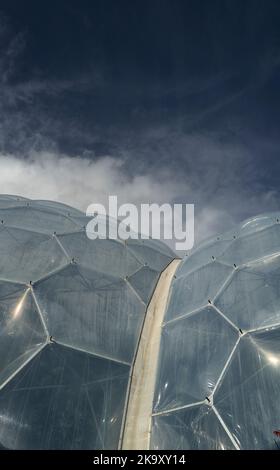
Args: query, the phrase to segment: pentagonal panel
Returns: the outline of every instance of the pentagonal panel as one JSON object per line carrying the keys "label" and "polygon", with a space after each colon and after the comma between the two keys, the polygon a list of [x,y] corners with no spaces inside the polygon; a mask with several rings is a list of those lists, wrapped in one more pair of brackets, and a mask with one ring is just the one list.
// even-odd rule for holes
{"label": "pentagonal panel", "polygon": [[160,416],[155,416],[153,419],[151,445],[151,449],[162,450],[204,450],[202,449],[217,450],[234,449],[234,446],[212,409],[206,406],[197,406]]}
{"label": "pentagonal panel", "polygon": [[111,357],[128,362],[132,359],[143,319],[145,310],[145,306],[138,298],[126,282],[120,279],[74,265],[72,265],[34,286],[34,291],[42,310],[51,335],[58,341],[84,349],[90,352]]}
{"label": "pentagonal panel", "polygon": [[96,357],[54,344],[49,344],[10,381],[0,392],[0,441],[3,446],[12,449],[106,449],[117,448],[124,406],[129,373],[129,367]]}
{"label": "pentagonal panel", "polygon": [[60,247],[54,238],[34,232],[13,228],[3,228],[0,232],[0,278],[5,279],[28,283],[37,280],[56,269],[64,265],[69,261]]}
{"label": "pentagonal panel", "polygon": [[46,335],[38,312],[33,300],[30,290],[16,284],[0,282],[0,377],[0,388],[6,380],[29,358],[35,353],[46,340]]}
{"label": "pentagonal panel", "polygon": [[171,294],[167,312],[164,320],[167,321],[187,313],[204,306],[213,298],[232,271],[232,268],[216,262],[213,262],[188,275],[179,277],[172,282]]}
{"label": "pentagonal panel", "polygon": [[229,318],[240,328],[246,330],[264,326],[272,325],[279,322],[280,324],[280,255],[276,256],[272,256],[243,269],[235,273],[229,284],[216,300],[216,304],[225,314]]}
{"label": "pentagonal panel", "polygon": [[280,393],[280,328],[272,330],[253,333],[242,338],[219,388],[214,398],[214,402],[223,419],[242,449],[276,449],[273,437],[273,430],[279,429],[280,415],[279,397]]}
{"label": "pentagonal panel", "polygon": [[85,232],[80,232],[80,233],[64,235],[59,237],[60,242],[72,258],[73,257],[80,264],[100,272],[124,278],[139,269],[142,265],[121,241],[100,239],[92,240],[88,238]]}
{"label": "pentagonal panel", "polygon": [[166,325],[162,332],[160,357],[154,403],[154,412],[169,409],[203,400],[211,393],[238,338],[236,330],[217,313],[211,306],[185,318]]}
{"label": "pentagonal panel", "polygon": [[0,209],[0,218],[6,226],[20,228],[29,230],[41,233],[52,234],[56,232],[60,233],[76,231],[80,228],[69,218],[54,211],[45,209],[43,210],[32,208],[29,206],[24,207],[7,209]]}
{"label": "pentagonal panel", "polygon": [[243,237],[237,238],[220,257],[221,260],[228,263],[238,265],[246,263],[274,253],[280,250],[279,244],[280,234],[280,224],[276,224],[270,227]]}
{"label": "pentagonal panel", "polygon": [[145,266],[139,270],[127,279],[141,298],[146,304],[148,303],[154,290],[157,281],[159,276],[158,272],[153,270],[146,266]]}
{"label": "pentagonal panel", "polygon": [[[171,250],[166,246],[156,240],[137,240],[129,239],[127,241],[127,245],[131,251],[137,258],[141,264],[146,264],[152,269],[160,272],[175,258],[171,254]],[[158,248],[160,244],[161,248]]]}

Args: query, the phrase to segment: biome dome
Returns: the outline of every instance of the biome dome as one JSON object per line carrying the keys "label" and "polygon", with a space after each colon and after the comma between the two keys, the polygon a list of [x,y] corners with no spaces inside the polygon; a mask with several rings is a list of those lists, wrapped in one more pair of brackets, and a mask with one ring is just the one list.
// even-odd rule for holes
{"label": "biome dome", "polygon": [[89,220],[82,212],[62,204],[2,195],[0,202],[0,448],[17,449],[200,449],[272,449],[276,447],[273,432],[280,428],[280,219],[278,214],[268,214],[245,221],[234,230],[204,242],[194,249],[180,262],[165,244],[154,240],[89,240],[85,228]]}
{"label": "biome dome", "polygon": [[168,306],[163,323],[156,389],[154,399],[150,448],[158,449],[276,449],[273,432],[280,428],[280,235],[280,214],[268,214],[245,221],[233,231],[207,241],[191,252],[180,265],[172,282]]}
{"label": "biome dome", "polygon": [[147,307],[160,273],[174,258],[172,251],[162,243],[150,240],[90,240],[86,237],[85,226],[88,220],[82,212],[62,204],[46,201],[33,201],[19,197],[2,195],[0,199],[0,431],[0,446],[10,449],[116,449],[119,445],[132,365]]}

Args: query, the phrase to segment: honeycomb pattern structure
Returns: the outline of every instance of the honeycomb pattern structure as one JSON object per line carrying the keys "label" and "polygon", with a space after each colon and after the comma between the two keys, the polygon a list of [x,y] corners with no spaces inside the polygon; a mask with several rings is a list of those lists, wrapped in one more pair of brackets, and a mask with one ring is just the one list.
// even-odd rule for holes
{"label": "honeycomb pattern structure", "polygon": [[272,213],[250,219],[239,225],[236,229],[221,236],[210,239],[191,251],[180,265],[172,282],[169,300],[162,331],[160,355],[153,409],[151,448],[156,449],[276,449],[273,432],[280,428],[280,215]]}
{"label": "honeycomb pattern structure", "polygon": [[89,240],[85,228],[89,220],[82,212],[62,204],[46,201],[33,201],[19,197],[2,195],[0,199],[0,447],[10,449],[118,449],[127,395],[130,373],[147,306],[161,272],[174,258],[172,251],[162,243],[151,240],[130,240],[126,241],[103,239]]}

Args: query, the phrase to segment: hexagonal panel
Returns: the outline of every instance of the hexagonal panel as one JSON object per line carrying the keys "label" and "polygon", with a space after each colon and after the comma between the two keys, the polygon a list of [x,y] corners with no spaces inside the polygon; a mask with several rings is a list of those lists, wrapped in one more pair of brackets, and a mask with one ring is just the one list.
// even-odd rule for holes
{"label": "hexagonal panel", "polygon": [[229,450],[235,448],[227,434],[212,409],[203,405],[188,408],[165,415],[154,417],[152,427],[151,449],[160,450],[201,450],[205,449],[214,450]]}
{"label": "hexagonal panel", "polygon": [[0,441],[3,446],[10,449],[106,449],[117,448],[124,406],[129,374],[129,367],[106,360],[84,353],[54,344],[49,344],[12,379],[0,392]]}
{"label": "hexagonal panel", "polygon": [[222,240],[218,240],[216,236],[215,239],[212,239],[195,249],[190,252],[188,256],[185,257],[183,262],[180,265],[178,269],[176,274],[178,277],[186,275],[195,270],[212,262],[216,258],[224,253],[227,248],[233,243],[233,238]]}
{"label": "hexagonal panel", "polygon": [[237,264],[235,265],[245,264],[250,261],[272,254],[280,250],[279,242],[280,236],[280,224],[275,224],[272,226],[267,228],[236,239],[219,258],[219,259],[230,264]]}
{"label": "hexagonal panel", "polygon": [[50,333],[57,341],[86,350],[90,352],[111,357],[119,360],[128,362],[132,360],[145,312],[145,306],[123,280],[84,268],[77,265],[71,265],[61,271],[34,286],[34,291],[40,305]]}
{"label": "hexagonal panel", "polygon": [[71,257],[75,258],[78,263],[91,269],[112,275],[124,278],[139,269],[142,265],[121,241],[100,239],[92,240],[88,238],[85,232],[79,232],[81,233],[63,235],[58,237],[61,243]]}
{"label": "hexagonal panel", "polygon": [[280,254],[255,263],[235,273],[230,282],[219,296],[215,302],[219,309],[239,327],[244,330],[252,329],[264,326],[268,326],[280,322]]}
{"label": "hexagonal panel", "polygon": [[154,412],[175,408],[203,400],[211,393],[238,338],[238,332],[218,314],[213,308],[209,307],[187,317],[169,324],[163,328],[161,341],[160,358],[154,402]]}
{"label": "hexagonal panel", "polygon": [[46,342],[46,335],[38,312],[30,290],[16,284],[0,282],[0,377],[0,386],[21,366]]}
{"label": "hexagonal panel", "polygon": [[275,449],[273,430],[279,429],[280,415],[279,397],[280,393],[280,328],[246,335],[242,338],[223,379],[214,397],[214,402],[224,421],[242,449]]}
{"label": "hexagonal panel", "polygon": [[214,262],[202,267],[195,271],[185,276],[178,277],[172,281],[171,293],[167,311],[165,317],[165,322],[175,318],[202,307],[206,305],[209,299],[211,300],[225,281],[228,276],[232,273],[233,269],[214,261]]}
{"label": "hexagonal panel", "polygon": [[54,238],[34,232],[13,228],[7,228],[3,227],[0,231],[0,278],[20,282],[28,283],[39,279],[49,273],[70,262]]}

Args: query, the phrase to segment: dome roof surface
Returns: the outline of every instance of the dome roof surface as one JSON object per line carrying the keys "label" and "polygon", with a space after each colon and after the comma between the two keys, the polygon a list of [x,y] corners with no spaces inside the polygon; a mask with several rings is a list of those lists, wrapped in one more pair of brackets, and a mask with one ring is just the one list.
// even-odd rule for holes
{"label": "dome roof surface", "polygon": [[[142,332],[148,306],[160,275],[176,256],[167,246],[156,240],[89,240],[84,229],[90,220],[80,211],[63,204],[47,201],[34,201],[4,194],[0,199],[0,447],[12,449],[115,449],[120,447],[136,357],[141,353],[140,340],[145,347],[145,336]],[[205,241],[191,251],[179,265],[172,281],[163,323],[155,334],[161,337],[158,363],[155,357],[156,384],[153,404],[150,449],[275,449],[273,431],[280,427],[280,216],[273,212],[249,219],[223,235]]]}
{"label": "dome roof surface", "polygon": [[174,255],[170,249],[162,243],[151,240],[90,240],[86,234],[85,227],[89,220],[81,211],[63,204],[46,201],[35,201],[3,194],[0,198],[0,439],[0,445],[9,449],[103,449],[118,448],[128,389],[130,373],[147,307],[161,271],[172,261]]}
{"label": "dome roof surface", "polygon": [[280,225],[280,213],[271,213],[249,219],[224,235],[210,239],[191,251],[178,268],[172,282],[169,300],[162,329],[160,355],[153,409],[151,447],[157,449],[271,449],[276,448],[272,431],[280,428]]}

